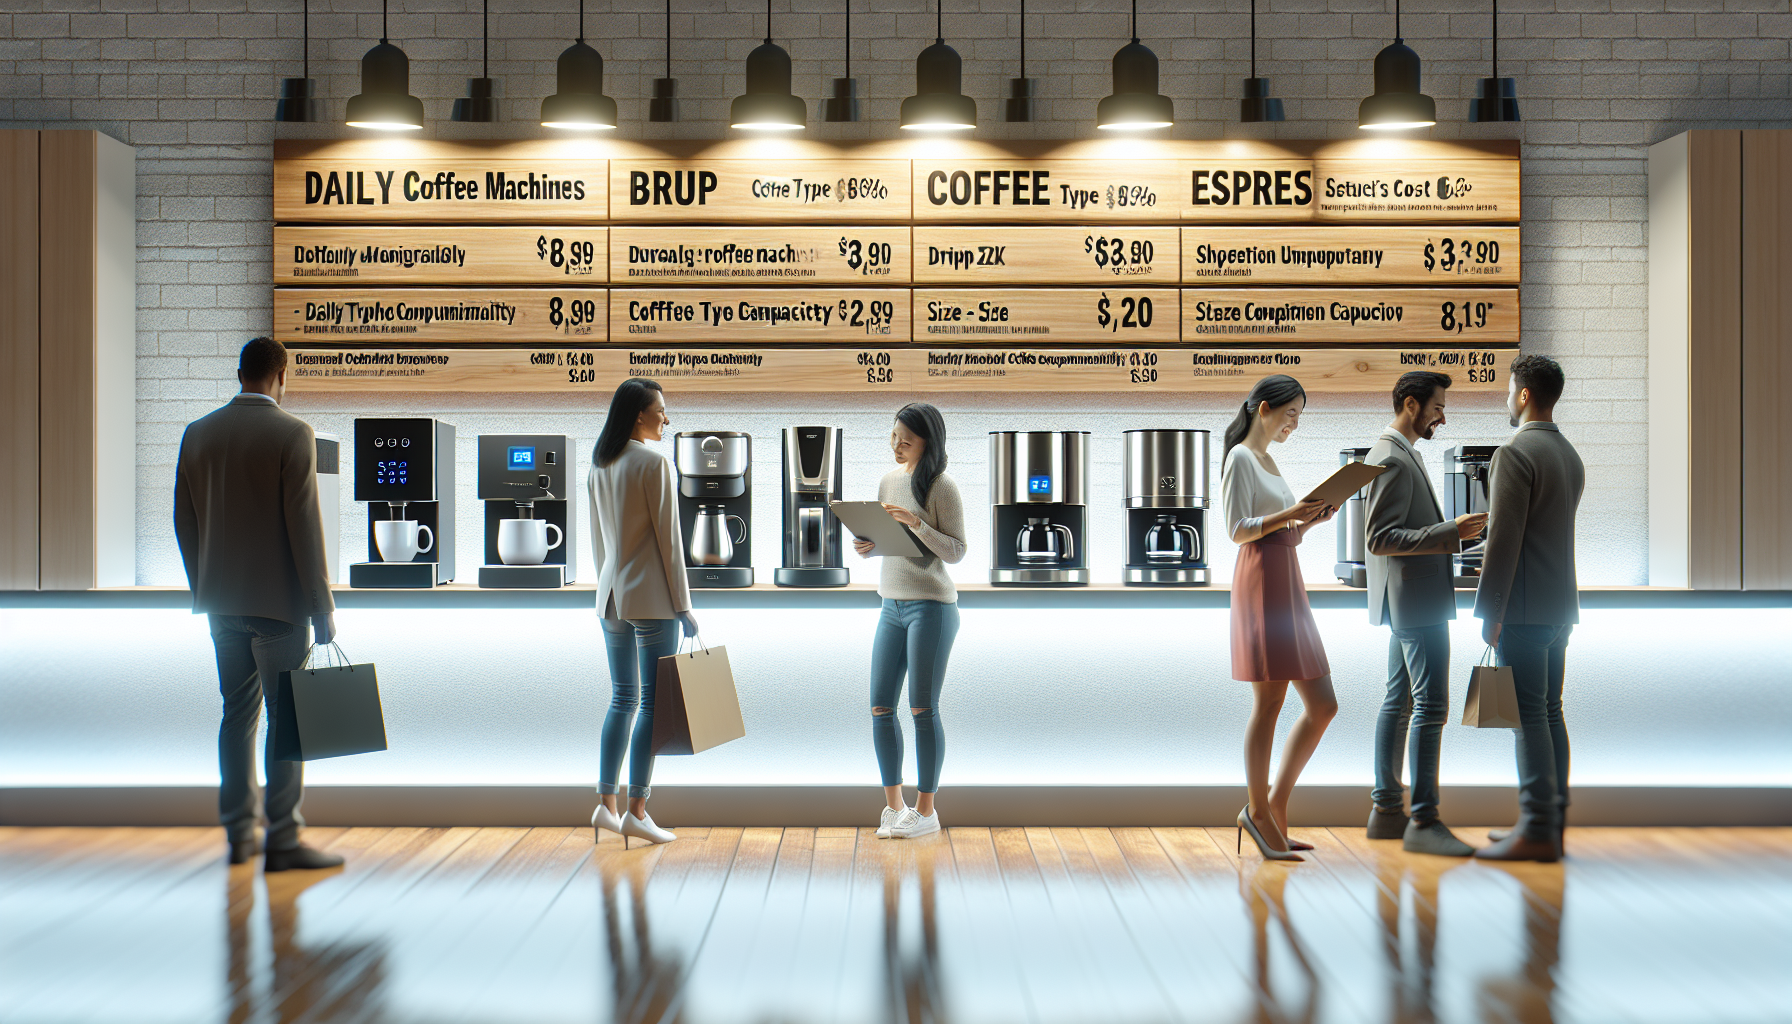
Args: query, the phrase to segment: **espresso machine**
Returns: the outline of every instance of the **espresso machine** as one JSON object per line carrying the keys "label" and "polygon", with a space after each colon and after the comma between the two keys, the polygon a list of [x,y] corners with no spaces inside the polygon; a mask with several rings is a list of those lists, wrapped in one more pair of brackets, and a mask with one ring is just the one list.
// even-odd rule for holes
{"label": "espresso machine", "polygon": [[990,580],[993,585],[1081,586],[1090,582],[1085,542],[1087,534],[1088,431],[1010,431],[990,433],[990,475],[992,536]]}
{"label": "espresso machine", "polygon": [[[1368,488],[1364,487],[1355,492],[1336,514],[1336,562],[1333,574],[1345,585],[1358,588],[1367,588],[1367,500]],[[1367,447],[1341,449],[1339,453],[1339,466],[1365,461],[1371,449]]]}
{"label": "espresso machine", "polygon": [[[1458,445],[1447,449],[1445,455],[1446,468],[1443,501],[1445,519],[1452,519],[1465,514],[1489,512],[1489,479],[1491,460],[1498,445]],[[1466,586],[1474,586],[1481,573],[1486,535],[1480,537],[1453,557],[1455,575],[1460,583],[1466,579]]]}
{"label": "espresso machine", "polygon": [[484,505],[484,561],[479,571],[478,586],[489,589],[554,589],[573,581],[575,560],[572,523],[574,504],[569,498],[568,455],[571,446],[566,435],[520,434],[491,434],[478,436],[477,495]]}
{"label": "espresso machine", "polygon": [[368,504],[367,561],[350,564],[350,587],[427,589],[454,579],[454,553],[455,427],[432,417],[358,418],[354,421],[355,443],[354,500]]}
{"label": "espresso machine", "polygon": [[754,579],[751,556],[751,439],[747,433],[732,431],[695,431],[677,433],[674,438],[674,464],[678,479],[678,500],[688,582],[691,588],[736,588],[752,586]]}
{"label": "espresso machine", "polygon": [[849,571],[844,565],[842,528],[829,503],[843,498],[843,429],[803,425],[783,429],[782,499],[783,503],[783,565],[774,571],[774,584],[787,587],[839,587],[849,583]]}
{"label": "espresso machine", "polygon": [[340,438],[333,433],[315,432],[315,439],[317,491],[321,523],[323,528],[328,580],[333,584],[341,582],[340,543]]}
{"label": "espresso machine", "polygon": [[1206,546],[1210,463],[1208,430],[1161,429],[1124,431],[1125,498],[1124,543],[1126,562],[1123,583],[1136,586],[1205,586],[1210,582]]}

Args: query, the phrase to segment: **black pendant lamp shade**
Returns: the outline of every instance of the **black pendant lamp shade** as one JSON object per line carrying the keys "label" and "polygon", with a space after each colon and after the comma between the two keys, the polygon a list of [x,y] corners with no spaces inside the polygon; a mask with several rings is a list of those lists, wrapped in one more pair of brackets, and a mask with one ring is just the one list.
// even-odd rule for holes
{"label": "black pendant lamp shade", "polygon": [[277,103],[275,120],[283,122],[319,122],[324,120],[323,104],[317,93],[316,82],[309,77],[308,62],[308,24],[309,0],[305,0],[303,11],[302,78],[283,78],[280,98]]}
{"label": "black pendant lamp shade", "polygon": [[1498,34],[1497,15],[1497,0],[1494,0],[1492,27],[1492,77],[1479,79],[1478,95],[1470,101],[1469,121],[1482,123],[1499,122],[1516,122],[1521,121],[1514,78],[1498,78],[1497,59]]}
{"label": "black pendant lamp shade", "polygon": [[1285,119],[1282,100],[1269,96],[1269,79],[1257,76],[1255,60],[1256,52],[1256,36],[1255,25],[1256,1],[1252,0],[1250,15],[1250,77],[1244,80],[1240,111],[1240,119],[1242,123],[1279,122]]}
{"label": "black pendant lamp shade", "polygon": [[751,51],[747,59],[745,92],[732,102],[730,123],[733,128],[749,130],[799,130],[806,127],[807,108],[805,102],[791,92],[792,65],[788,52],[771,41],[771,0],[767,0],[767,34],[762,44]]}
{"label": "black pendant lamp shade", "polygon": [[1168,127],[1174,123],[1173,106],[1169,98],[1158,93],[1158,60],[1151,50],[1140,43],[1137,33],[1137,0],[1132,1],[1132,41],[1116,52],[1112,62],[1113,94],[1100,101],[1097,110],[1097,128],[1107,130],[1141,130]]}
{"label": "black pendant lamp shade", "polygon": [[670,0],[666,0],[665,9],[665,76],[654,80],[653,93],[649,105],[649,121],[654,122],[676,122],[678,118],[678,102],[676,96],[676,81],[671,75]]}
{"label": "black pendant lamp shade", "polygon": [[456,122],[491,123],[499,121],[499,106],[495,81],[489,77],[489,3],[482,3],[482,70],[481,77],[469,79],[468,96],[457,99],[454,104],[451,117]]}
{"label": "black pendant lamp shade", "polygon": [[1436,122],[1435,100],[1421,92],[1421,61],[1415,51],[1405,45],[1400,34],[1400,6],[1396,0],[1395,15],[1395,41],[1377,54],[1374,64],[1375,93],[1361,102],[1359,109],[1359,127],[1365,130],[1390,131],[1433,126]]}
{"label": "black pendant lamp shade", "polygon": [[389,42],[386,33],[386,5],[382,2],[382,40],[364,55],[362,62],[362,92],[349,100],[346,109],[346,124],[353,127],[393,130],[415,130],[423,127],[424,113],[422,102],[408,92],[408,59],[401,49]]}
{"label": "black pendant lamp shade", "polygon": [[844,15],[844,77],[834,79],[832,85],[833,95],[824,101],[824,120],[828,122],[856,122],[860,120],[860,110],[856,80],[851,75],[850,57],[851,47],[850,20],[851,0],[846,0]]}
{"label": "black pendant lamp shade", "polygon": [[917,58],[916,71],[917,93],[903,100],[900,109],[900,127],[909,130],[972,130],[976,124],[976,106],[974,100],[962,94],[962,61],[957,51],[943,41],[943,9],[936,7],[936,42],[923,50]]}
{"label": "black pendant lamp shade", "polygon": [[1010,81],[1010,94],[1006,101],[1005,120],[1009,122],[1031,122],[1036,118],[1038,81],[1027,77],[1025,64],[1026,14],[1025,0],[1021,0],[1020,7],[1019,66],[1020,75]]}
{"label": "black pendant lamp shade", "polygon": [[578,35],[574,44],[561,53],[557,63],[557,92],[542,101],[541,122],[544,127],[578,130],[613,130],[617,124],[617,107],[614,100],[602,92],[603,62],[601,55],[583,40],[584,3],[580,0]]}

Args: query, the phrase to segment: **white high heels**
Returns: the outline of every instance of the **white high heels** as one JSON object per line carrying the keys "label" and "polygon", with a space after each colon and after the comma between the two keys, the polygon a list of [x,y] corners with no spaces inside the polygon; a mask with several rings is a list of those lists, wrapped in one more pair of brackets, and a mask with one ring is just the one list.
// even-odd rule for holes
{"label": "white high heels", "polygon": [[631,812],[623,816],[619,831],[626,838],[640,838],[655,844],[669,843],[677,839],[676,834],[658,826],[653,822],[649,814],[638,817]]}
{"label": "white high heels", "polygon": [[618,834],[622,834],[622,822],[618,815],[600,802],[594,811],[591,819],[591,823],[594,829],[594,835],[597,830],[607,830]]}

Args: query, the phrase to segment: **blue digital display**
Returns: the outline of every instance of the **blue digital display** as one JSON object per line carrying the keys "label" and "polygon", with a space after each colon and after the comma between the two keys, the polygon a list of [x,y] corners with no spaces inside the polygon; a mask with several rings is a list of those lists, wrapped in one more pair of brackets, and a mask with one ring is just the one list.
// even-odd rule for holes
{"label": "blue digital display", "polygon": [[1028,493],[1034,495],[1049,495],[1052,491],[1052,483],[1049,475],[1031,475],[1028,482]]}
{"label": "blue digital display", "polygon": [[403,485],[408,483],[408,460],[378,460],[376,464],[376,474],[375,483],[382,485]]}
{"label": "blue digital display", "polygon": [[536,461],[536,448],[532,446],[509,446],[508,451],[507,467],[513,471],[531,471],[535,469]]}

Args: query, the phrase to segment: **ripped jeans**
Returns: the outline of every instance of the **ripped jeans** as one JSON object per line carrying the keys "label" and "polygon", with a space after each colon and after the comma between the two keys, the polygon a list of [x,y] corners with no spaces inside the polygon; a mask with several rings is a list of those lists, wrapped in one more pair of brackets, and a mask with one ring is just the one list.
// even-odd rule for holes
{"label": "ripped jeans", "polygon": [[936,601],[883,599],[873,647],[871,680],[872,736],[884,787],[902,784],[903,741],[893,713],[905,674],[908,678],[910,703],[914,725],[919,792],[936,793],[945,747],[944,729],[939,717],[938,700],[949,656],[961,620],[956,604]]}

